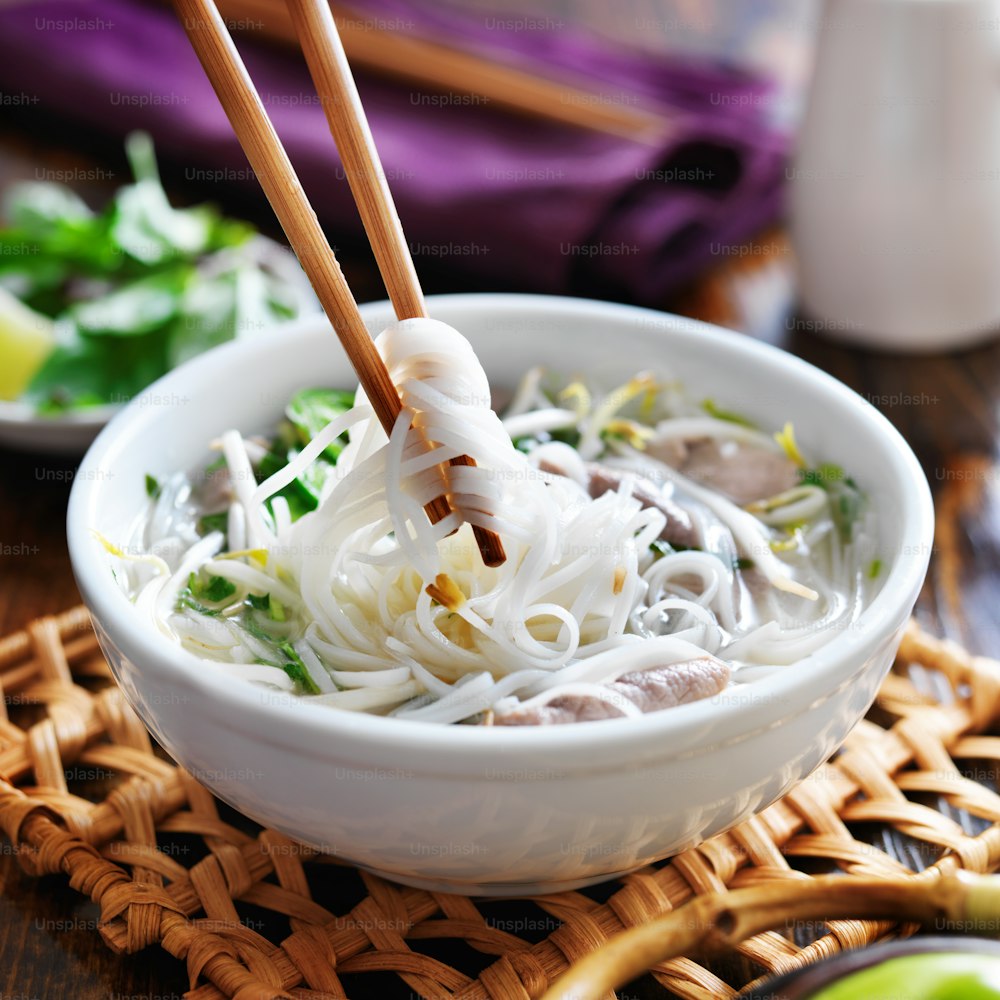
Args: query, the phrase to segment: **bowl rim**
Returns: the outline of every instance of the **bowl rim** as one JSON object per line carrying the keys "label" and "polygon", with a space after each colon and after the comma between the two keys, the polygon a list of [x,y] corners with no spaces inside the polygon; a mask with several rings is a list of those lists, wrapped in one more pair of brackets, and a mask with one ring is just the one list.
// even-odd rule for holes
{"label": "bowl rim", "polygon": [[[912,450],[894,426],[868,402],[835,378],[781,349],[740,334],[685,317],[629,305],[577,298],[506,293],[466,293],[428,297],[429,312],[474,309],[509,315],[528,311],[540,317],[606,316],[609,320],[643,320],[668,337],[715,347],[749,363],[760,362],[821,387],[829,400],[862,416],[885,449],[893,478],[908,482],[897,514],[903,521],[900,536],[919,548],[914,557],[895,561],[880,590],[852,628],[839,631],[831,641],[793,667],[747,682],[755,695],[752,706],[709,699],[634,718],[555,727],[504,727],[502,736],[489,727],[446,726],[339,711],[290,695],[278,699],[273,691],[204,669],[204,662],[145,625],[125,595],[110,583],[103,552],[90,530],[91,516],[103,490],[112,489],[118,477],[107,480],[91,471],[108,465],[161,407],[143,405],[142,395],[168,397],[183,389],[190,371],[226,371],[232,359],[242,363],[277,350],[292,350],[295,338],[310,341],[327,318],[316,314],[284,327],[280,337],[235,341],[220,345],[166,374],[116,415],[87,451],[73,485],[66,518],[71,562],[82,594],[95,619],[127,647],[129,658],[206,701],[206,707],[225,726],[252,729],[268,744],[302,750],[318,738],[340,737],[377,744],[384,750],[436,752],[443,760],[460,750],[467,762],[498,751],[556,754],[578,764],[609,747],[662,754],[665,740],[675,751],[690,753],[704,742],[703,733],[725,731],[732,740],[827,700],[857,673],[845,668],[863,649],[867,655],[892,640],[904,624],[924,578],[933,536],[933,510],[929,485]],[[383,300],[361,306],[366,320],[388,314],[389,304]],[[808,672],[797,668],[808,661]]]}

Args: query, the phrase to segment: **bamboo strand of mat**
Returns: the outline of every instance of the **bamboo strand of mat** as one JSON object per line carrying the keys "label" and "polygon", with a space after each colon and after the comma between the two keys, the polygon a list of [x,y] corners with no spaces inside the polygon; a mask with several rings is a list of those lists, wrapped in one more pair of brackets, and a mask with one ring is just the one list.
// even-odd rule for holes
{"label": "bamboo strand of mat", "polygon": [[935,872],[933,876],[902,879],[820,876],[805,882],[776,882],[699,897],[674,912],[616,935],[600,948],[578,961],[545,992],[540,1000],[598,1000],[658,964],[681,955],[719,953],[735,949],[740,942],[772,928],[807,920],[844,918],[913,921],[934,927],[944,920],[955,926],[995,926],[1000,913],[1000,875],[972,875],[966,872],[941,875]]}

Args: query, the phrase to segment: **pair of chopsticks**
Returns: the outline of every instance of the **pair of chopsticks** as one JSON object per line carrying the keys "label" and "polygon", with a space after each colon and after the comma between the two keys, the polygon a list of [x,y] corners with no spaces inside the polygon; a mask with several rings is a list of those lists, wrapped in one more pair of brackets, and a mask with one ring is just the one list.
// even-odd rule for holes
{"label": "pair of chopsticks", "polygon": [[[383,428],[390,434],[402,409],[400,397],[360,315],[357,304],[295,172],[213,0],[174,0],[174,5],[196,53],[284,231],[345,350]],[[426,317],[426,307],[410,254],[333,17],[325,0],[288,0],[289,9],[381,274],[398,319]],[[496,533],[474,526],[476,540],[485,565],[498,566],[506,559],[502,544]],[[435,523],[452,512],[444,493],[427,506],[428,517]],[[474,465],[466,456],[451,460],[451,465]]]}
{"label": "pair of chopsticks", "polygon": [[[644,106],[637,96],[625,94],[615,95],[588,91],[581,81],[549,79],[451,46],[380,26],[379,20],[334,4],[333,9],[342,42],[352,65],[427,89],[448,93],[470,95],[492,106],[542,120],[651,144],[660,143],[671,125],[666,110]],[[295,44],[301,36],[282,0],[219,0],[220,10],[229,20],[253,25],[277,42]]]}

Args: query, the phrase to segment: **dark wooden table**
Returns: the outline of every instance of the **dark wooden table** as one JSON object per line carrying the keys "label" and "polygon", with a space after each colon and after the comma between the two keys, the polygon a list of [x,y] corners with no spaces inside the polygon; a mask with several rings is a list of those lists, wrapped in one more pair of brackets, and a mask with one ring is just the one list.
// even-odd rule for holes
{"label": "dark wooden table", "polygon": [[[940,522],[930,572],[916,611],[925,625],[982,653],[1000,653],[1000,473],[995,463],[1000,409],[1000,344],[951,355],[907,357],[846,348],[812,333],[794,311],[793,260],[781,231],[761,237],[757,252],[735,263],[728,258],[693,289],[662,304],[664,308],[728,326],[786,348],[842,379],[885,413],[917,451],[935,494]],[[154,1000],[179,998],[187,987],[183,967],[156,948],[125,959],[111,955],[96,935],[97,907],[82,901],[59,876],[32,881],[19,870],[9,844],[0,839],[0,1000]],[[64,528],[66,503],[74,473],[74,463],[0,449],[0,635],[22,627],[33,618],[70,607],[79,601],[70,570]],[[29,123],[9,117],[0,129],[0,191],[15,179],[39,177],[39,170],[59,171],[95,203],[127,176],[119,145],[75,131],[64,122],[40,121],[36,114]],[[359,301],[383,296],[366,249],[340,246],[345,269]],[[222,200],[226,211],[252,219],[275,235],[264,201],[234,194]],[[164,174],[170,194],[180,201],[219,200],[220,190],[205,191],[183,180],[165,164]],[[453,274],[422,274],[428,291],[482,291]]]}

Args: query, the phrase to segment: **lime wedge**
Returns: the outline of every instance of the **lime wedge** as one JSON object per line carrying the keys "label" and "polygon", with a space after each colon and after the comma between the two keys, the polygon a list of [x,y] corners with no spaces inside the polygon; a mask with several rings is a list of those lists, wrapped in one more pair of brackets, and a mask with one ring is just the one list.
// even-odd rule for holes
{"label": "lime wedge", "polygon": [[33,311],[4,289],[0,288],[0,400],[14,400],[22,394],[55,346],[54,325],[50,319]]}
{"label": "lime wedge", "polygon": [[1000,958],[994,955],[956,952],[923,954],[897,957],[850,975],[810,996],[810,1000],[936,1000],[1000,1000]]}

